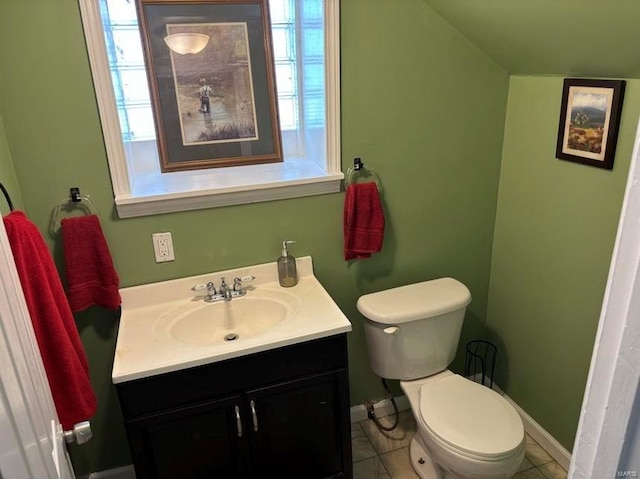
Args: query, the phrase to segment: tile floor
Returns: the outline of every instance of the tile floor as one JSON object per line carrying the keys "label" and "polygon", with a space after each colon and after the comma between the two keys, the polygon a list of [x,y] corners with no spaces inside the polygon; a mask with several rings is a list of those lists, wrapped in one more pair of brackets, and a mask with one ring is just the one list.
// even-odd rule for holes
{"label": "tile floor", "polygon": [[[395,430],[382,433],[371,419],[352,424],[352,442],[354,479],[419,479],[410,465],[408,447],[410,441],[416,431],[415,423],[411,411],[402,411],[400,415],[400,423]],[[545,450],[527,435],[525,458],[518,472],[513,479],[566,479],[567,473]],[[384,424],[391,423],[391,418],[384,418],[380,421]]]}

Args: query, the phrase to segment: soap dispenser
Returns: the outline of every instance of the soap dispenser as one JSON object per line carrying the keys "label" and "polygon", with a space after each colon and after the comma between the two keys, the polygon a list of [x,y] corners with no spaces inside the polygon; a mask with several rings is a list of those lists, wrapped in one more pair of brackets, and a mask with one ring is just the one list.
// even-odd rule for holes
{"label": "soap dispenser", "polygon": [[296,285],[298,281],[296,263],[295,258],[288,252],[288,245],[296,242],[295,241],[287,240],[282,242],[282,255],[278,258],[277,263],[279,282],[282,287],[291,287]]}

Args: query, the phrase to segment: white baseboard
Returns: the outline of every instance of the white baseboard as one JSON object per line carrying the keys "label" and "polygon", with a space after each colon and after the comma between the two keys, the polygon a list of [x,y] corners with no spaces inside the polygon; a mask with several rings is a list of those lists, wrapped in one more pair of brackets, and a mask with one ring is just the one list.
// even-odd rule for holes
{"label": "white baseboard", "polygon": [[136,479],[136,477],[133,465],[130,465],[104,471],[96,472],[92,473],[88,475],[79,477],[78,479]]}
{"label": "white baseboard", "polygon": [[[566,470],[568,470],[571,458],[571,454],[549,433],[510,398],[494,383],[492,388],[504,397],[514,407],[521,417],[526,432],[555,460]],[[383,417],[392,413],[393,409],[390,400],[382,400],[375,403],[374,408],[377,417]],[[350,411],[352,423],[362,421],[368,418],[366,407],[362,404],[351,407]],[[403,395],[394,398],[400,412],[411,408],[407,397]]]}
{"label": "white baseboard", "polygon": [[498,387],[494,383],[493,388],[496,392],[500,393],[516,410],[522,418],[525,431],[566,470],[570,469],[571,453],[565,448],[548,432],[511,399]]}
{"label": "white baseboard", "polygon": [[[521,417],[524,426],[525,432],[531,436],[534,440],[566,470],[569,469],[571,454],[548,432],[530,416],[516,403],[497,386],[494,382],[491,388],[500,394],[514,407]],[[482,374],[477,374],[473,377],[476,382],[480,383],[482,378]]]}
{"label": "white baseboard", "polygon": [[[374,410],[377,417],[384,417],[393,413],[393,406],[389,399],[374,401]],[[353,406],[350,408],[351,422],[353,423],[362,421],[368,419],[367,410],[365,404]],[[399,411],[409,410],[410,406],[408,398],[404,395],[393,398]]]}

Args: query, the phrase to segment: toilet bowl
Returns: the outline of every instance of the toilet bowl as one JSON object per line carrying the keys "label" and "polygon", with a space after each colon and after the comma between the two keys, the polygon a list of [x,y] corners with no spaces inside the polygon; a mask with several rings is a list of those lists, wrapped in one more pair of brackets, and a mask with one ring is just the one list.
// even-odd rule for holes
{"label": "toilet bowl", "polygon": [[521,419],[513,407],[498,393],[449,371],[445,371],[427,378],[410,381],[401,381],[401,387],[407,396],[416,421],[417,431],[410,448],[411,463],[421,479],[459,478],[472,479],[506,479],[515,474],[524,457],[525,446],[524,431]]}
{"label": "toilet bowl", "polygon": [[371,367],[376,374],[385,379],[398,379],[410,403],[418,428],[410,446],[410,455],[413,468],[422,479],[507,479],[514,475],[524,457],[525,442],[522,421],[512,405],[493,390],[453,373],[447,369],[455,356],[466,308],[471,300],[470,292],[463,284],[452,278],[441,278],[364,295],[358,299],[357,307],[365,318],[364,327]]}

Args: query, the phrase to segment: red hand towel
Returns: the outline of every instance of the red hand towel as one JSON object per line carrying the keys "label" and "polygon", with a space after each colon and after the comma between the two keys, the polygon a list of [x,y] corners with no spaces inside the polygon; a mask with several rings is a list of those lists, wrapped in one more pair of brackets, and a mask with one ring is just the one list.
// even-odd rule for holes
{"label": "red hand towel", "polygon": [[372,254],[381,251],[384,235],[385,219],[376,183],[372,182],[353,184],[347,188],[345,197],[343,223],[344,241],[344,256],[345,260],[369,258]]}
{"label": "red hand towel", "polygon": [[21,211],[15,211],[4,217],[4,222],[34,330],[58,415],[64,429],[70,429],[76,423],[88,420],[96,411],[97,403],[89,378],[89,371],[86,356],[59,276],[50,253],[37,227]]}
{"label": "red hand towel", "polygon": [[117,309],[121,303],[119,292],[119,278],[114,268],[112,258],[102,231],[98,217],[93,215],[62,219],[61,223],[68,290],[69,303],[73,312],[81,311],[93,305],[98,305],[111,310]]}

